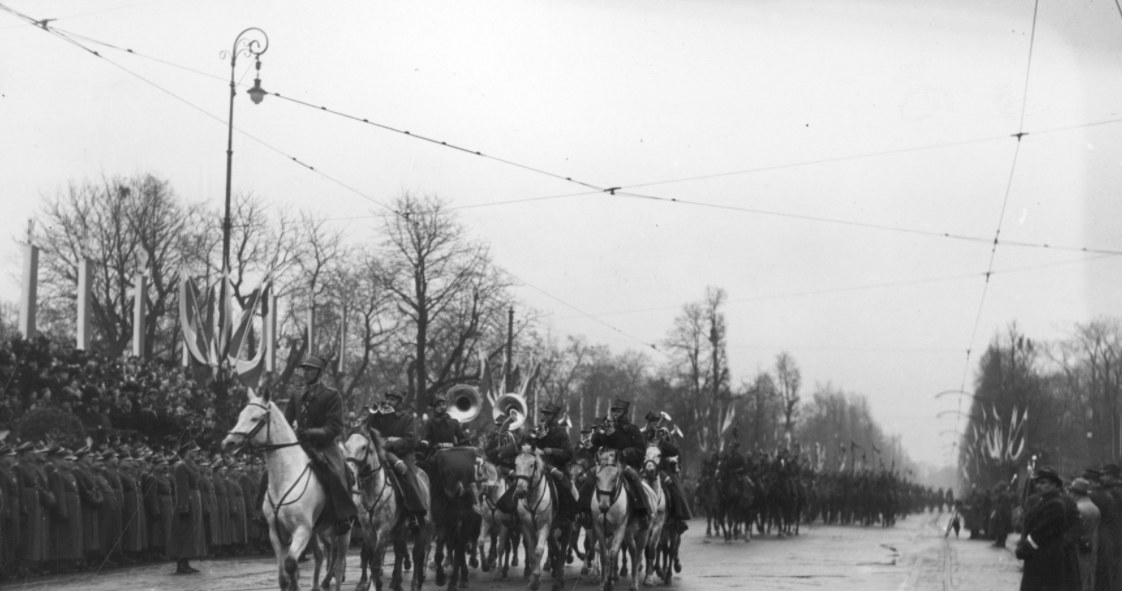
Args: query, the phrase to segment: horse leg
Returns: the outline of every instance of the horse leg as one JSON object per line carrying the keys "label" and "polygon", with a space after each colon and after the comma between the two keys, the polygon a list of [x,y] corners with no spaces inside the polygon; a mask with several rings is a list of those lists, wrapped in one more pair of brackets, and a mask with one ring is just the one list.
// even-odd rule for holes
{"label": "horse leg", "polygon": [[[355,588],[355,591],[368,591],[370,582],[367,570],[371,565],[369,545],[372,533],[365,530],[360,551],[360,578]],[[380,586],[380,582],[376,586],[376,591],[381,591]]]}
{"label": "horse leg", "polygon": [[446,535],[442,525],[438,530],[435,537],[433,559],[433,567],[435,576],[434,581],[437,586],[443,586],[446,582],[446,574],[444,568],[444,560]]}
{"label": "horse leg", "polygon": [[419,528],[414,540],[413,552],[412,554],[414,563],[419,565],[414,572],[412,587],[412,591],[421,591],[425,578],[425,570],[421,565],[425,564],[429,550],[433,533],[432,525],[426,525]]}
{"label": "horse leg", "polygon": [[[390,587],[391,591],[402,591],[402,584],[403,580],[402,573],[404,560],[407,553],[407,546],[403,538],[403,534],[398,533],[394,540],[394,566],[391,576]],[[380,565],[374,565],[373,568],[376,568]],[[376,561],[376,556],[371,558]],[[413,576],[416,577],[416,572]]]}

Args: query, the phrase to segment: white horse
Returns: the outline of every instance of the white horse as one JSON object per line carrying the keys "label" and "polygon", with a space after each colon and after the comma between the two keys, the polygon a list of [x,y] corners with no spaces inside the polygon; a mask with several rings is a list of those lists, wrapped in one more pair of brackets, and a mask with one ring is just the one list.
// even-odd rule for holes
{"label": "white horse", "polygon": [[[651,586],[650,577],[656,566],[663,529],[667,518],[667,498],[661,479],[661,449],[655,444],[647,447],[644,462],[642,468],[643,485],[649,489],[645,492],[651,500],[652,513],[649,517],[649,524],[645,547],[645,561],[644,586]],[[637,555],[634,559],[637,563],[640,559]],[[670,578],[660,573],[665,579]]]}
{"label": "white horse", "polygon": [[517,552],[517,548],[511,546],[510,532],[516,525],[514,518],[498,508],[497,503],[507,491],[507,482],[496,466],[481,456],[477,461],[477,480],[480,490],[480,511],[482,516],[479,539],[476,546],[484,573],[495,567],[498,572],[497,579],[507,579],[510,563],[510,555]]}
{"label": "white horse", "polygon": [[626,548],[632,557],[630,591],[637,591],[639,566],[643,563],[640,551],[646,544],[646,533],[632,516],[633,512],[625,485],[624,468],[620,452],[610,449],[602,449],[598,454],[598,464],[596,470],[596,488],[595,495],[590,504],[594,532],[600,553],[601,587],[604,591],[610,591],[617,576],[621,548]]}
{"label": "white horse", "polygon": [[[268,475],[268,486],[262,507],[277,562],[278,581],[281,591],[298,591],[298,559],[309,543],[316,545],[316,533],[325,542],[329,559],[328,576],[334,576],[336,591],[340,589],[346,566],[346,551],[349,545],[350,532],[341,536],[334,533],[333,523],[327,522],[316,527],[318,519],[325,509],[328,499],[324,488],[312,469],[311,460],[300,445],[294,432],[281,411],[270,399],[268,392],[260,397],[250,388],[247,404],[240,414],[237,423],[222,442],[223,447],[242,445],[263,451]],[[315,551],[317,579],[323,555]],[[313,588],[319,583],[313,578]]]}
{"label": "white horse", "polygon": [[[391,577],[390,589],[400,590],[402,582],[402,567],[407,548],[405,521],[406,510],[398,498],[390,481],[390,472],[382,439],[376,432],[370,434],[355,432],[350,435],[345,444],[347,462],[356,468],[359,498],[356,503],[360,510],[363,533],[363,557],[364,567],[356,591],[366,591],[369,586],[365,565],[369,567],[376,591],[382,591],[383,562],[390,543],[394,543],[394,566]],[[414,536],[413,561],[418,565],[424,565],[432,529],[431,523],[426,523]],[[413,572],[412,591],[420,591],[425,578],[424,567]],[[422,498],[428,497],[428,479],[423,471],[417,475]]]}
{"label": "white horse", "polygon": [[552,527],[557,511],[557,505],[547,479],[546,471],[548,467],[542,459],[540,451],[530,451],[528,446],[524,446],[515,460],[516,514],[521,527],[526,548],[526,556],[527,566],[532,568],[532,578],[528,588],[532,591],[537,591],[540,585],[542,569],[542,561],[546,548],[550,548],[550,561],[554,578],[553,587],[554,591],[561,589],[564,552],[558,552],[558,547],[552,535]]}

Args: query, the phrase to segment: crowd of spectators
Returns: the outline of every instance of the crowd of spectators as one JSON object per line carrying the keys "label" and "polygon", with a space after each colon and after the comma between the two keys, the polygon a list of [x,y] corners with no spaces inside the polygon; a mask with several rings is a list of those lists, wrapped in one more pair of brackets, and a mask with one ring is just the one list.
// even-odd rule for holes
{"label": "crowd of spectators", "polygon": [[[186,368],[138,358],[109,358],[41,337],[32,340],[16,339],[0,344],[0,433],[8,432],[21,439],[51,439],[62,444],[77,444],[72,438],[79,436],[100,444],[107,441],[154,441],[191,434],[193,438],[207,439],[217,428],[215,388]],[[57,420],[49,424],[58,431],[45,436],[41,433],[20,433],[21,426],[34,431],[36,423],[31,420],[38,413],[48,413],[52,416],[73,415],[81,425],[81,435],[67,432]]]}

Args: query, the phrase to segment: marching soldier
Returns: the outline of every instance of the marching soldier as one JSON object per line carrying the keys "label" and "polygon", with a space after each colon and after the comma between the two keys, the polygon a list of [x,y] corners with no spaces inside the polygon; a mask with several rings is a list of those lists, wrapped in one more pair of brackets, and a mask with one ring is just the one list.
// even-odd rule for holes
{"label": "marching soldier", "polygon": [[346,468],[345,459],[336,441],[343,435],[343,420],[342,401],[339,392],[324,384],[321,379],[326,362],[319,357],[309,356],[301,364],[305,385],[303,392],[290,398],[285,411],[286,420],[295,425],[297,437],[315,464],[319,464],[322,483],[329,499],[336,533],[341,535],[349,531],[351,520],[357,513],[351,494],[350,471]]}
{"label": "marching soldier", "polygon": [[415,418],[413,413],[400,409],[404,398],[403,394],[395,389],[385,393],[383,403],[377,408],[370,411],[364,422],[365,427],[368,431],[375,432],[383,439],[387,459],[397,476],[403,492],[405,508],[408,514],[408,527],[415,527],[424,520],[427,512],[419,492],[415,461],[415,447],[416,435]]}

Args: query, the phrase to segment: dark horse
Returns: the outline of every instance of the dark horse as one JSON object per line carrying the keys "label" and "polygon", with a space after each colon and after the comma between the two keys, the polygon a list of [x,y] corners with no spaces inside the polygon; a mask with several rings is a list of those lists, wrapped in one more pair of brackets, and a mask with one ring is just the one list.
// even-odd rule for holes
{"label": "dark horse", "polygon": [[451,556],[451,574],[448,582],[449,590],[455,587],[466,588],[468,579],[467,551],[478,535],[481,517],[474,509],[475,503],[474,492],[476,452],[474,448],[458,447],[438,451],[433,457],[431,475],[433,482],[431,497],[432,515],[436,529],[435,572],[435,583],[442,586],[445,581],[443,553],[446,548]]}

